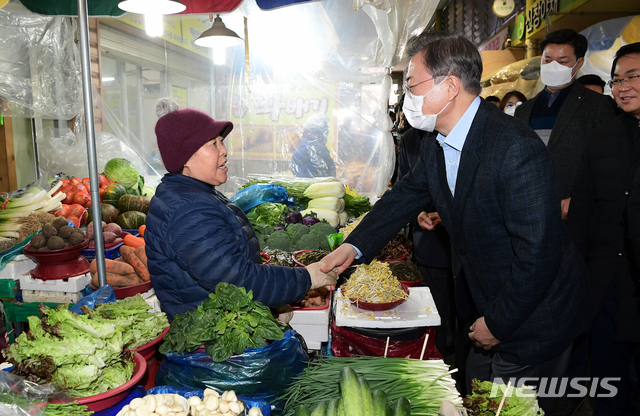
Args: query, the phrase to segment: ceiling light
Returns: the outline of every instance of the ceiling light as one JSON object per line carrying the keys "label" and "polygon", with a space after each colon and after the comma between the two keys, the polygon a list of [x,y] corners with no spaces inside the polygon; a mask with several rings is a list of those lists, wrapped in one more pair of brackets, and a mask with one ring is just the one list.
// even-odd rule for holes
{"label": "ceiling light", "polygon": [[163,35],[164,31],[163,19],[163,15],[159,14],[144,14],[144,21],[146,34],[150,37],[159,37]]}
{"label": "ceiling light", "polygon": [[243,39],[238,36],[235,32],[227,28],[222,21],[222,20],[218,14],[213,22],[212,27],[203,32],[194,42],[197,46],[213,48],[217,47],[224,48],[233,46],[237,46],[243,43]]}
{"label": "ceiling light", "polygon": [[174,14],[179,13],[185,10],[186,6],[177,0],[124,0],[119,2],[118,7],[127,12],[142,14],[154,13],[155,14]]}

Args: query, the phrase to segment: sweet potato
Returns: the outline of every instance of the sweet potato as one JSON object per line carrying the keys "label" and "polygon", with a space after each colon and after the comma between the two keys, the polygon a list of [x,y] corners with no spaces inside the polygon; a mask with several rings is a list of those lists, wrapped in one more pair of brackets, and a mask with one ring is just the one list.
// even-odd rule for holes
{"label": "sweet potato", "polygon": [[146,253],[146,246],[143,246],[136,248],[134,252],[135,254],[142,262],[147,268],[148,270],[148,259]]}
{"label": "sweet potato", "polygon": [[128,264],[132,266],[136,273],[142,280],[146,282],[150,280],[149,272],[147,268],[139,258],[135,255],[134,250],[130,247],[123,245],[120,249],[121,256]]}

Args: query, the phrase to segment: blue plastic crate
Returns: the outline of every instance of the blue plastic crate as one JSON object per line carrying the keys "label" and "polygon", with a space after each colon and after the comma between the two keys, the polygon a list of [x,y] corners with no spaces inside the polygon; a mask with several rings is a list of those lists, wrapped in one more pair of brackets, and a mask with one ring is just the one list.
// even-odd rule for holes
{"label": "blue plastic crate", "polygon": [[[125,243],[121,242],[115,246],[109,249],[105,249],[105,259],[109,259],[113,260],[120,257],[120,247]],[[96,258],[96,254],[94,249],[85,249],[82,254],[86,259],[89,262]]]}

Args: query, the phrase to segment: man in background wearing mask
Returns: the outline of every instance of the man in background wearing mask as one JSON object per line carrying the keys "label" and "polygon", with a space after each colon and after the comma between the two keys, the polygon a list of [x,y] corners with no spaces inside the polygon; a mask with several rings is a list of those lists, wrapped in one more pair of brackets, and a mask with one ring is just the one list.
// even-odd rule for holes
{"label": "man in background wearing mask", "polygon": [[530,125],[547,146],[555,164],[560,193],[562,212],[562,218],[566,220],[570,202],[572,188],[577,176],[585,145],[585,138],[590,130],[616,115],[609,99],[588,89],[575,81],[575,76],[584,63],[584,59],[588,46],[588,39],[571,29],[562,29],[549,33],[539,45],[542,52],[540,78],[545,87],[539,94],[516,109],[515,115]]}
{"label": "man in background wearing mask", "polygon": [[[445,32],[424,33],[410,40],[407,50],[411,59],[407,72],[404,112],[412,127],[429,132],[423,139],[420,157],[407,175],[379,200],[341,246],[323,259],[327,271],[337,266],[341,273],[355,258],[367,264],[405,224],[432,204],[451,239],[453,273],[457,280],[463,271],[480,318],[473,323],[469,337],[479,349],[487,352],[486,373],[469,374],[482,380],[500,378],[505,385],[511,377],[517,386],[528,376],[527,384],[536,384],[540,377],[563,377],[571,345],[575,337],[586,329],[588,321],[584,313],[590,306],[587,291],[587,270],[561,219],[557,182],[551,157],[543,144],[526,124],[501,112],[493,105],[480,98],[482,65],[480,54],[474,44],[460,35]],[[541,407],[551,415],[553,403],[549,397],[540,397]]]}

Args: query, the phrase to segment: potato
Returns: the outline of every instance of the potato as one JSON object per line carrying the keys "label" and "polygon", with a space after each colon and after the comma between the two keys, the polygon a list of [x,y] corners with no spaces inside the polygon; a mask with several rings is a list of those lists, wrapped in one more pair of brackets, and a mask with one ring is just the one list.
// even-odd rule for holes
{"label": "potato", "polygon": [[110,232],[104,232],[103,235],[103,240],[105,244],[113,243],[116,239],[117,237],[114,233]]}
{"label": "potato", "polygon": [[47,243],[47,239],[44,235],[40,234],[36,234],[31,240],[31,245],[33,249],[40,249],[41,247],[45,247],[46,243]]}
{"label": "potato", "polygon": [[54,250],[61,249],[65,247],[65,241],[60,237],[56,235],[55,235],[50,238],[49,238],[47,242],[47,246],[50,250]]}
{"label": "potato", "polygon": [[57,217],[51,224],[59,233],[60,228],[65,227],[63,226],[68,226],[68,221],[63,217]]}
{"label": "potato", "polygon": [[58,235],[58,231],[55,227],[50,224],[45,224],[42,228],[42,234],[45,238],[49,239],[53,236],[57,236]]}
{"label": "potato", "polygon": [[70,236],[68,242],[70,246],[74,246],[80,244],[84,241],[84,235],[80,232],[73,232]]}
{"label": "potato", "polygon": [[64,239],[68,240],[73,232],[74,232],[75,228],[68,225],[65,225],[58,230],[58,235]]}
{"label": "potato", "polygon": [[109,223],[103,228],[104,232],[110,232],[114,233],[119,238],[122,234],[122,230],[120,226],[116,223]]}

